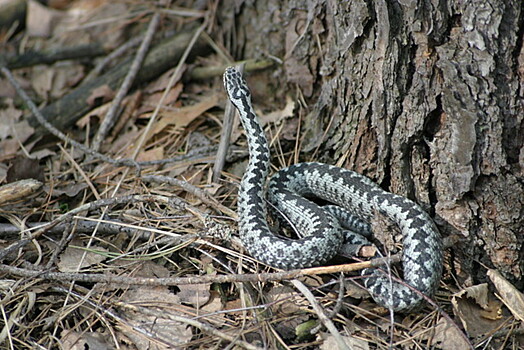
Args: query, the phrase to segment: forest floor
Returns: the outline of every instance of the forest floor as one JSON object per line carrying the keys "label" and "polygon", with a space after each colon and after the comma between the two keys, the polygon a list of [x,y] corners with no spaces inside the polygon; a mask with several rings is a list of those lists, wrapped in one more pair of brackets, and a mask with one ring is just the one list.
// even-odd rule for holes
{"label": "forest floor", "polygon": [[[236,192],[247,161],[247,148],[238,120],[233,121],[232,146],[223,155],[225,167],[214,170],[222,132],[226,99],[220,75],[232,62],[223,46],[206,34],[214,12],[174,7],[163,9],[162,15],[153,15],[147,2],[55,1],[52,9],[31,1],[27,7],[26,26],[20,31],[2,31],[3,65],[0,90],[0,344],[7,349],[160,349],[167,348],[330,349],[334,348],[363,349],[507,349],[523,344],[524,296],[494,270],[487,274],[492,284],[458,286],[447,262],[444,278],[434,300],[421,311],[408,315],[394,314],[376,305],[359,283],[362,264],[350,263],[317,269],[285,272],[266,267],[246,254],[236,234]],[[255,87],[255,106],[261,113],[272,146],[273,164],[291,164],[300,156],[300,122],[293,112],[298,102],[284,101],[276,108],[265,105]],[[124,75],[108,81],[110,75],[136,58],[139,45],[146,54],[185,29],[189,33],[168,69],[148,80],[135,79],[118,99]],[[20,91],[24,91],[56,129],[37,121]],[[206,41],[209,51],[195,59],[187,56],[200,44],[192,38]],[[249,61],[246,72],[267,69],[271,61]],[[114,115],[107,133],[100,132],[102,123]],[[10,70],[19,85],[18,90],[7,80]],[[60,109],[60,118],[53,119],[50,111]],[[134,72],[131,67],[118,72]],[[75,112],[87,108],[80,117]]]}

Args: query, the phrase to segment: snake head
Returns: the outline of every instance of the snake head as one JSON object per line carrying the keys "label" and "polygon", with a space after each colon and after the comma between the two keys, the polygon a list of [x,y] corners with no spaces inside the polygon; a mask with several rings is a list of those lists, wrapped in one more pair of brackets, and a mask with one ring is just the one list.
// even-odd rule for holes
{"label": "snake head", "polygon": [[236,105],[238,105],[239,101],[241,106],[243,101],[250,99],[251,94],[246,82],[243,78],[239,71],[232,67],[227,67],[223,76],[224,85],[230,100]]}

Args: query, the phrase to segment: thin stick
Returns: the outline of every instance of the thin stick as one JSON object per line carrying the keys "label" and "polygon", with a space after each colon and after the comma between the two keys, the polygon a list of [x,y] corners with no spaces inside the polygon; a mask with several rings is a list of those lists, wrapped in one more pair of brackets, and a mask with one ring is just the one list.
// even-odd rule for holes
{"label": "thin stick", "polygon": [[[232,130],[234,124],[235,116],[236,111],[231,101],[227,98],[226,106],[224,114],[222,130],[218,150],[216,156],[216,160],[213,168],[213,172],[212,181],[216,184],[220,179],[221,173],[223,169],[225,162],[228,149],[230,142]],[[236,67],[239,72],[243,75],[244,67],[244,63],[242,63]]]}
{"label": "thin stick", "polygon": [[110,130],[113,126],[117,117],[117,112],[119,109],[122,101],[127,94],[143,62],[153,38],[156,29],[160,21],[160,13],[155,13],[150,22],[141,45],[138,50],[129,70],[124,79],[114,99],[110,108],[106,114],[97,132],[93,141],[92,149],[96,151],[100,149],[101,144]]}
{"label": "thin stick", "polygon": [[133,166],[139,169],[138,163],[131,159],[126,159],[116,160],[99,153],[68,137],[46,120],[40,112],[37,107],[21,87],[8,68],[1,66],[0,70],[13,86],[26,105],[33,114],[39,123],[44,127],[52,134],[67,144],[68,143],[79,149],[83,152],[98,159],[112,164],[129,166]]}
{"label": "thin stick", "polygon": [[350,350],[349,346],[345,342],[332,321],[331,321],[317,301],[315,297],[307,287],[301,282],[295,279],[290,282],[304,295],[311,305],[320,320],[333,336],[338,345],[338,348],[344,350]]}
{"label": "thin stick", "polygon": [[[0,272],[6,273],[17,276],[32,278],[39,278],[51,280],[68,281],[76,281],[94,283],[104,283],[122,285],[135,285],[168,286],[193,284],[216,283],[247,282],[262,282],[288,280],[295,279],[303,276],[344,272],[357,271],[368,268],[377,267],[388,263],[388,260],[393,260],[394,256],[391,259],[381,258],[365,262],[340,265],[286,271],[271,273],[247,274],[210,275],[183,277],[157,278],[144,278],[120,276],[101,274],[68,273],[54,272],[46,272],[31,270],[4,265],[0,265]],[[194,243],[208,245],[208,242],[198,239]]]}
{"label": "thin stick", "polygon": [[185,181],[179,180],[178,179],[166,176],[152,175],[147,176],[143,176],[142,179],[148,181],[159,183],[168,183],[172,185],[180,187],[187,192],[197,197],[212,208],[224,214],[236,219],[237,217],[236,212],[226,207],[220,203],[215,199],[206,191],[195,186]]}
{"label": "thin stick", "polygon": [[34,232],[28,237],[14,243],[0,251],[0,261],[13,252],[21,248],[29,243],[34,239],[39,237],[53,227],[63,222],[71,219],[75,215],[85,211],[91,211],[111,205],[132,203],[137,201],[142,202],[158,202],[173,207],[187,209],[185,202],[180,203],[180,200],[163,196],[153,195],[129,195],[131,196],[116,197],[98,200],[80,206],[58,217]]}

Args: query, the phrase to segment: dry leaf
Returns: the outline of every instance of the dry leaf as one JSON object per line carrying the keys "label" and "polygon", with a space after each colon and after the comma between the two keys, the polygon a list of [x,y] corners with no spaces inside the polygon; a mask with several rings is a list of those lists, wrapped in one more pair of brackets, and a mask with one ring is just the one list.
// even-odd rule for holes
{"label": "dry leaf", "polygon": [[13,137],[13,131],[12,127],[19,119],[22,114],[22,111],[14,107],[12,100],[8,99],[5,103],[7,105],[0,108],[0,140],[4,140],[10,137]]}
{"label": "dry leaf", "polygon": [[7,182],[13,182],[24,179],[34,179],[43,182],[45,181],[44,170],[42,166],[40,165],[38,160],[31,159],[20,156],[14,159],[11,164],[7,172]]}
{"label": "dry leaf", "polygon": [[79,183],[74,183],[64,186],[57,188],[58,187],[47,186],[49,185],[44,186],[44,191],[49,194],[53,197],[59,197],[63,195],[65,195],[69,197],[75,197],[81,191],[89,187],[88,186],[85,182],[77,182]]}
{"label": "dry leaf", "polygon": [[55,75],[55,71],[52,67],[40,65],[33,67],[32,71],[32,75],[31,84],[35,92],[43,99],[47,101],[49,98],[50,92],[52,88],[52,84]]}
{"label": "dry leaf", "polygon": [[[88,251],[78,248],[74,247],[74,242],[72,245],[68,246],[62,254],[61,254],[57,265],[60,272],[75,272],[82,269],[95,265],[106,259],[104,255],[94,252]],[[90,246],[90,250],[94,251],[103,252],[107,252],[107,249],[94,245]],[[81,259],[85,252],[85,256],[80,266]],[[83,243],[76,242],[79,245]]]}
{"label": "dry leaf", "polygon": [[276,313],[281,313],[285,315],[290,315],[298,311],[302,308],[307,307],[307,305],[300,306],[296,300],[303,300],[303,298],[292,288],[288,286],[274,286],[266,295],[268,300],[271,304],[271,309]]}
{"label": "dry leaf", "polygon": [[[204,313],[216,314],[217,312],[223,310],[222,300],[221,299],[217,292],[213,293],[211,293],[211,297],[209,302],[208,302],[203,306],[199,309]],[[217,317],[222,317],[225,315],[219,314],[218,314],[214,316]]]}
{"label": "dry leaf", "polygon": [[474,299],[479,306],[483,308],[487,307],[488,303],[488,287],[486,283],[483,284],[472,286],[465,289],[454,294],[452,299],[459,298],[470,298]]}
{"label": "dry leaf", "polygon": [[434,328],[434,333],[432,338],[434,347],[435,345],[437,349],[448,350],[467,349],[471,348],[471,344],[469,344],[463,336],[460,329],[458,329],[456,325],[451,324],[442,316]]}
{"label": "dry leaf", "polygon": [[83,350],[87,349],[94,350],[106,350],[113,349],[114,345],[109,342],[110,337],[97,332],[83,332],[67,331],[63,331],[61,336],[61,348],[69,350]]}
{"label": "dry leaf", "polygon": [[149,150],[140,152],[135,160],[140,162],[143,161],[152,161],[157,160],[164,159],[164,148],[165,147],[161,146]]}
{"label": "dry leaf", "polygon": [[20,145],[28,139],[34,133],[34,129],[31,127],[26,119],[18,121],[22,115],[22,111],[14,107],[12,100],[8,99],[5,102],[6,106],[0,109],[0,158],[7,158],[15,154],[20,149]]}
{"label": "dry leaf", "polygon": [[[349,349],[356,350],[370,350],[369,344],[367,341],[360,339],[348,336],[342,336],[342,338]],[[333,335],[330,334],[325,336],[325,340],[319,348],[321,350],[326,350],[337,349],[339,348],[338,344]]]}
{"label": "dry leaf", "polygon": [[81,129],[85,128],[91,121],[91,118],[98,118],[99,122],[101,122],[104,117],[109,109],[111,105],[111,102],[107,102],[89,111],[76,121],[75,125]]}
{"label": "dry leaf", "polygon": [[42,5],[38,1],[30,0],[27,4],[26,29],[28,36],[46,37],[51,35],[56,25],[64,15],[62,12],[54,10]]}
{"label": "dry leaf", "polygon": [[[498,306],[493,300],[489,301],[489,293],[487,284],[481,284],[464,289],[452,296],[452,300],[453,310],[455,314],[460,320],[464,328],[470,336],[474,337],[486,334],[497,328],[500,324],[504,322],[500,308],[500,303]],[[492,317],[497,314],[501,317]]]}
{"label": "dry leaf", "polygon": [[210,297],[210,289],[211,283],[205,283],[203,284],[195,284],[179,285],[178,287],[180,291],[177,295],[182,303],[189,304],[194,306],[198,308],[204,305],[209,301]]}
{"label": "dry leaf", "polygon": [[276,123],[282,120],[293,116],[293,113],[296,107],[296,102],[288,95],[286,95],[286,104],[282,110],[278,110],[261,116],[261,121],[263,125],[270,123]]}
{"label": "dry leaf", "polygon": [[92,90],[92,91],[89,97],[87,98],[86,103],[90,106],[100,105],[101,104],[105,102],[109,101],[113,99],[115,95],[115,91],[111,89],[108,85],[102,85]]}
{"label": "dry leaf", "polygon": [[150,132],[148,139],[163,130],[168,126],[174,126],[175,129],[182,129],[199,116],[209,109],[218,105],[218,95],[214,94],[193,105],[180,108],[175,111],[163,111],[161,117]]}
{"label": "dry leaf", "polygon": [[[144,307],[153,307],[158,313],[160,317],[149,316],[123,309],[121,313],[131,326],[135,328],[146,329],[155,338],[170,344],[181,345],[191,340],[193,334],[191,329],[188,325],[162,317],[160,316],[170,314],[184,317],[185,315],[179,313],[175,310],[180,308],[180,300],[178,296],[170,292],[167,287],[151,287],[142,286],[126,291],[121,298],[122,301],[131,304]],[[133,341],[138,349],[148,349],[153,350],[167,348],[154,340],[150,340],[143,335],[125,328],[123,324],[120,327],[127,337]],[[158,312],[159,308],[163,309]]]}
{"label": "dry leaf", "polygon": [[53,66],[54,71],[54,75],[50,92],[50,96],[54,99],[58,99],[67,93],[73,87],[79,83],[85,75],[84,69],[83,65],[75,62],[70,61],[68,62],[64,62],[59,65]]}
{"label": "dry leaf", "polygon": [[486,273],[492,282],[495,286],[500,296],[501,301],[506,305],[513,315],[516,318],[524,322],[524,295],[518,290],[510,283],[496,270],[491,269]]}
{"label": "dry leaf", "polygon": [[[145,91],[151,94],[145,96],[141,104],[136,113],[141,117],[138,118],[150,117],[145,113],[152,112],[158,104],[163,94],[163,90],[159,91],[151,91],[150,92],[151,88],[149,88]],[[183,83],[176,83],[167,94],[163,102],[164,105],[169,106],[174,106],[180,95],[183,90]]]}

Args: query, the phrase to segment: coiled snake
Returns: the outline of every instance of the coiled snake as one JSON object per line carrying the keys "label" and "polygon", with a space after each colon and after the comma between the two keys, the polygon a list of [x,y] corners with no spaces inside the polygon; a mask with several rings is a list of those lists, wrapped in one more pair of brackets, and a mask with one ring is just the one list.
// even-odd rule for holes
{"label": "coiled snake", "polygon": [[[423,303],[423,297],[412,289],[431,296],[437,288],[442,272],[442,262],[443,258],[441,237],[429,215],[410,199],[384,191],[368,178],[352,171],[320,163],[300,163],[281,170],[270,179],[267,194],[268,200],[276,210],[288,219],[303,237],[295,240],[278,237],[270,230],[266,217],[267,212],[265,195],[270,161],[269,147],[264,132],[251,104],[251,93],[246,83],[238,71],[231,67],[224,72],[224,84],[229,98],[238,111],[247,136],[249,152],[249,161],[241,182],[238,198],[239,230],[242,243],[253,257],[271,266],[284,269],[304,268],[325,263],[339,252],[343,243],[356,244],[366,244],[366,239],[352,232],[344,233],[334,215],[306,198],[316,197],[341,207],[361,221],[368,222],[379,212],[400,227],[403,238],[402,264],[405,284],[389,278],[383,270],[363,270],[365,286],[378,304],[396,311],[408,312],[417,308]],[[357,227],[367,225],[356,223]]]}

